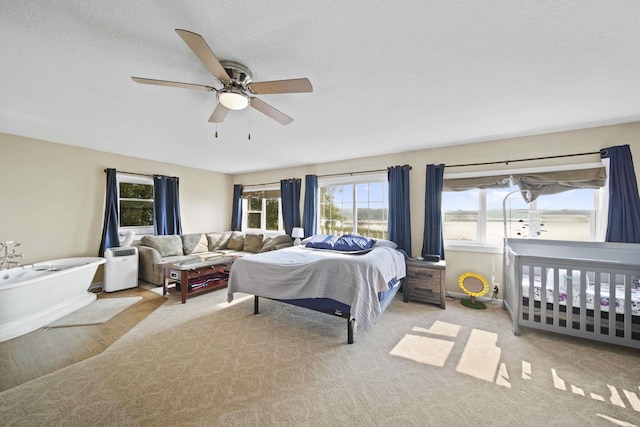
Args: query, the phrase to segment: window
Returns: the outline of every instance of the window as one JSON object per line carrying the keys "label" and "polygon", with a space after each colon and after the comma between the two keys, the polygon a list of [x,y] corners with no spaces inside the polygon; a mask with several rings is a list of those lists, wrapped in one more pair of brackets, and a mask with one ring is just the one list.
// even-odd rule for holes
{"label": "window", "polygon": [[376,174],[357,177],[324,179],[320,179],[318,183],[319,198],[318,233],[339,235],[350,234],[356,234],[374,238],[387,239],[388,207],[388,184],[386,174]]}
{"label": "window", "polygon": [[148,234],[154,235],[154,199],[153,201],[154,190],[153,179],[150,177],[129,175],[117,173],[117,183],[119,207],[118,211],[119,215],[119,231],[124,231],[129,230],[134,231],[137,235]]}
{"label": "window", "polygon": [[467,244],[501,246],[506,232],[507,237],[515,237],[563,240],[590,241],[596,240],[596,219],[598,211],[600,192],[605,190],[585,188],[572,189],[555,194],[541,195],[531,203],[526,203],[522,194],[517,186],[510,184],[501,188],[474,188],[462,191],[442,191],[442,209],[444,228],[444,236],[446,244]]}
{"label": "window", "polygon": [[253,191],[243,192],[242,209],[242,229],[249,231],[284,231],[281,210],[282,212],[281,204],[280,189],[266,189],[262,191]]}

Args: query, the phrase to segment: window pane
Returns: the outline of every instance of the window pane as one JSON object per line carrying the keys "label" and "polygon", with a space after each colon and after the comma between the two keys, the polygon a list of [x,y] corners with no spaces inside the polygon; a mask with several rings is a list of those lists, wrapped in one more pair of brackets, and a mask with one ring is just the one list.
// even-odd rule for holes
{"label": "window pane", "polygon": [[253,197],[248,199],[248,210],[251,211],[261,211],[262,209],[262,199]]}
{"label": "window pane", "polygon": [[468,211],[456,210],[458,211],[446,212],[444,214],[444,236],[445,240],[467,241],[472,242],[477,241],[478,227],[478,211]]}
{"label": "window pane", "polygon": [[541,220],[539,237],[545,239],[583,241],[591,241],[591,221],[593,212],[589,211],[572,211],[566,210],[564,211],[541,211],[540,216]]}
{"label": "window pane", "polygon": [[536,214],[540,216],[538,237],[544,239],[587,241],[593,240],[595,231],[595,191],[591,189],[576,189],[557,194],[540,196],[536,201]]}
{"label": "window pane", "polygon": [[153,199],[153,186],[151,185],[132,183],[120,182],[120,198],[131,199],[144,199],[149,200]]}
{"label": "window pane", "polygon": [[388,186],[387,181],[368,183],[356,183],[319,186],[319,204],[320,212],[319,233],[340,235],[349,234],[357,234],[375,238],[387,238],[388,202]]}
{"label": "window pane", "polygon": [[357,221],[355,233],[361,235],[375,238],[386,239],[387,233],[388,200],[386,190],[388,186],[387,182],[382,183],[365,183],[356,185],[356,189],[357,199],[356,203],[357,211]]}
{"label": "window pane", "polygon": [[442,193],[442,204],[444,228],[444,237],[445,241],[449,240],[473,242],[478,241],[479,194],[480,190],[475,189],[458,192],[448,191]]}
{"label": "window pane", "polygon": [[142,201],[120,200],[120,227],[139,226],[153,226],[153,201]]}
{"label": "window pane", "polygon": [[[529,205],[525,200],[523,193],[517,192],[519,190],[517,186],[511,185],[508,189],[503,189],[487,190],[487,232],[486,243],[493,245],[502,245],[504,237],[503,204],[506,215],[507,237],[512,238],[529,236]],[[509,195],[512,191],[517,193]]]}
{"label": "window pane", "polygon": [[129,230],[133,231],[137,234],[152,234],[154,230],[154,190],[153,179],[149,177],[133,176],[117,173],[118,197],[118,201],[119,231]]}
{"label": "window pane", "polygon": [[320,228],[319,233],[324,234],[342,234],[343,224],[348,218],[342,208],[344,207],[344,195],[345,191],[344,186],[326,186],[320,188],[319,208],[320,212]]}
{"label": "window pane", "polygon": [[[481,190],[475,189],[462,192],[443,192],[442,201],[445,240],[450,241],[460,240],[490,245],[502,245],[505,234],[505,223],[507,238],[534,238],[564,240],[587,241],[595,239],[596,189],[578,189],[565,191],[557,194],[539,196],[534,202],[527,203],[517,186],[510,185],[510,188]],[[483,204],[487,208],[481,211]]]}
{"label": "window pane", "polygon": [[266,199],[266,229],[276,231],[278,230],[279,220],[279,199]]}
{"label": "window pane", "polygon": [[247,214],[247,224],[248,228],[251,228],[260,229],[261,225],[261,213],[259,212],[251,212]]}

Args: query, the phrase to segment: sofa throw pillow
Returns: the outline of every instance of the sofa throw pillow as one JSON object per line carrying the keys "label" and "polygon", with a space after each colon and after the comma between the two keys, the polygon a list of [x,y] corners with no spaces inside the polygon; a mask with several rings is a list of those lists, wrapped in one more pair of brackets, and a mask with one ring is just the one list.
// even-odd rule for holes
{"label": "sofa throw pillow", "polygon": [[263,234],[247,234],[244,239],[243,251],[255,253],[259,252],[263,244]]}
{"label": "sofa throw pillow", "polygon": [[181,236],[182,242],[182,247],[184,255],[203,253],[208,252],[208,243],[207,238],[204,234],[200,233],[195,233],[191,234],[186,234]]}
{"label": "sofa throw pillow", "polygon": [[292,238],[288,235],[285,234],[271,237],[265,239],[259,252],[261,253],[270,251],[281,248],[281,247],[292,246],[293,242]]}
{"label": "sofa throw pillow", "polygon": [[227,249],[231,250],[242,251],[244,246],[244,239],[245,237],[243,233],[235,232],[234,231],[227,243]]}
{"label": "sofa throw pillow", "polygon": [[143,236],[140,241],[142,245],[151,247],[157,250],[162,257],[175,256],[183,255],[182,240],[179,235],[164,235],[162,236]]}
{"label": "sofa throw pillow", "polygon": [[212,252],[217,250],[226,249],[228,241],[232,234],[232,232],[215,232],[206,234],[208,242],[208,250]]}

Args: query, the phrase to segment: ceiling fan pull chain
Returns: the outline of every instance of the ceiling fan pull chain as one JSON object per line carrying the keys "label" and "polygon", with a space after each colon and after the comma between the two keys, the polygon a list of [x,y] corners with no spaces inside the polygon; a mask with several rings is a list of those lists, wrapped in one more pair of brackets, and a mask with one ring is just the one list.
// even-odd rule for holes
{"label": "ceiling fan pull chain", "polygon": [[251,115],[252,113],[250,109],[248,113],[249,117],[249,127],[248,140],[251,140]]}
{"label": "ceiling fan pull chain", "polygon": [[216,122],[216,125],[215,138],[218,138],[218,125]]}

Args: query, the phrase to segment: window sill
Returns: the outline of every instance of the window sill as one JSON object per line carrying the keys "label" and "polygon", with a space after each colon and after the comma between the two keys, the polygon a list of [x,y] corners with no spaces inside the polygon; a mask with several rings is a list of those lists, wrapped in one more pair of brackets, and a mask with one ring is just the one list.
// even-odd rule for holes
{"label": "window sill", "polygon": [[466,252],[486,253],[499,254],[503,254],[503,247],[501,246],[484,245],[471,243],[467,244],[459,243],[453,244],[445,244],[445,251]]}

